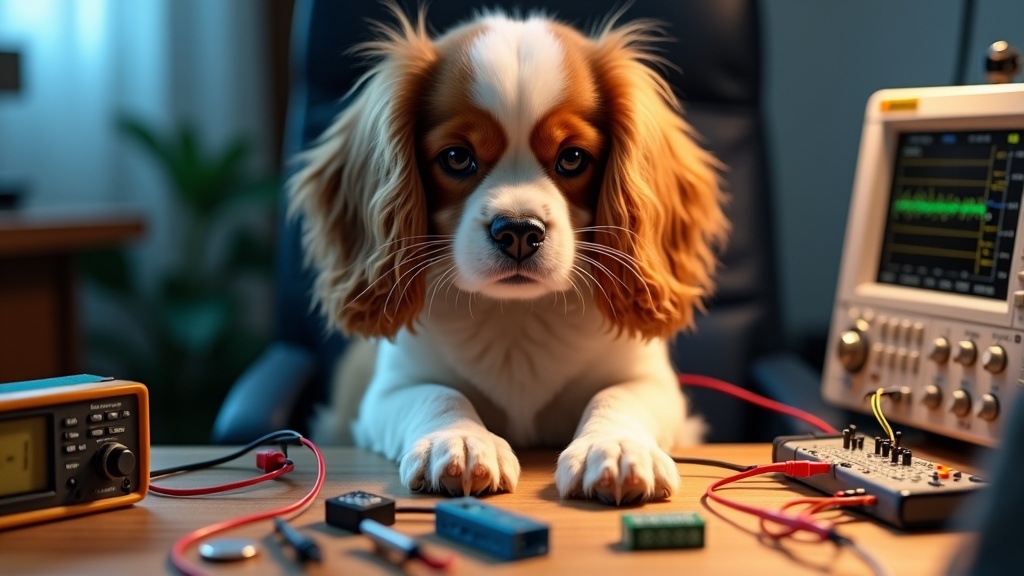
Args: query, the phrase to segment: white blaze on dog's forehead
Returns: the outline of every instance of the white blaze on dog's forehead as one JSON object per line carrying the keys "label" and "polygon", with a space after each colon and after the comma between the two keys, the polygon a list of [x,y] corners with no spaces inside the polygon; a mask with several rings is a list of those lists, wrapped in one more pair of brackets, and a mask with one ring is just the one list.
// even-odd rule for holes
{"label": "white blaze on dog's forehead", "polygon": [[502,16],[491,16],[483,20],[486,30],[475,39],[471,49],[473,76],[472,96],[476,104],[495,115],[514,141],[528,135],[534,124],[560,100],[564,88],[563,49],[545,19],[533,17],[521,22]]}

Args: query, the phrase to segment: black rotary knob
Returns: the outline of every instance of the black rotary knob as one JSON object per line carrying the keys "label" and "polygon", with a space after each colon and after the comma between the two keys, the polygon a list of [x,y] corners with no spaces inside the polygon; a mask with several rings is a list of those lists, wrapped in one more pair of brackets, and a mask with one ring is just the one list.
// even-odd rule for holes
{"label": "black rotary knob", "polygon": [[136,462],[136,458],[129,448],[117,442],[111,442],[104,445],[97,454],[97,464],[102,475],[110,479],[118,479],[126,477],[135,469]]}

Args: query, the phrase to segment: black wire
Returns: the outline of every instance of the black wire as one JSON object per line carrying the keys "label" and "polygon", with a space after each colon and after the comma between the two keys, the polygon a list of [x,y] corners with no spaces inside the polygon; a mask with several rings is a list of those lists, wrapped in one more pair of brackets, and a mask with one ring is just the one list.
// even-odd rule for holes
{"label": "black wire", "polygon": [[750,470],[757,467],[756,465],[742,465],[719,460],[699,458],[693,458],[677,457],[673,456],[673,460],[677,463],[699,465],[724,468],[740,472]]}
{"label": "black wire", "polygon": [[396,507],[395,513],[402,513],[425,514],[435,514],[436,510],[432,507],[426,506],[406,506],[404,507]]}
{"label": "black wire", "polygon": [[279,430],[265,435],[230,454],[217,458],[200,462],[182,465],[151,471],[150,480],[175,473],[192,471],[216,466],[238,458],[244,455],[259,446],[275,442],[298,441],[303,435],[291,430]]}
{"label": "black wire", "polygon": [[954,85],[965,85],[967,82],[968,70],[968,56],[973,38],[973,31],[976,12],[976,0],[964,0],[961,15],[960,27],[958,37],[958,47],[956,55],[957,60],[954,72]]}

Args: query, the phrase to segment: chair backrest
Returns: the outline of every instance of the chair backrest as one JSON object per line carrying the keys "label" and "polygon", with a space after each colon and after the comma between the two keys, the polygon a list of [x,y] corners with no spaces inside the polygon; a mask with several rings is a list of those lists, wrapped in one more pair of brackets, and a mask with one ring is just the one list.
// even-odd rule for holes
{"label": "chair backrest", "polygon": [[[682,334],[673,346],[673,357],[679,370],[701,373],[745,384],[751,359],[777,346],[779,326],[770,194],[766,173],[761,107],[761,43],[758,0],[688,0],[684,2],[637,0],[626,12],[623,19],[653,18],[665,23],[667,34],[676,40],[658,46],[675,68],[666,72],[685,105],[689,120],[703,137],[703,143],[729,167],[724,176],[731,201],[727,211],[734,227],[730,243],[722,258],[718,292],[693,334]],[[293,33],[292,86],[284,151],[290,157],[317,137],[343,107],[342,97],[366,69],[347,49],[371,38],[370,20],[390,22],[384,4],[376,0],[301,0],[297,3]],[[282,220],[277,263],[277,338],[315,350],[320,361],[318,378],[324,380],[344,342],[339,336],[328,336],[323,320],[309,310],[311,274],[303,269],[298,224]],[[584,28],[594,26],[623,5],[620,0],[487,1],[479,6],[525,11],[537,9]],[[749,409],[729,399],[709,398],[699,389],[691,394],[697,409],[713,423],[710,441],[751,440]],[[473,14],[467,3],[453,0],[431,0],[426,18],[433,30],[443,30]],[[306,404],[323,399],[325,386],[315,386]]]}

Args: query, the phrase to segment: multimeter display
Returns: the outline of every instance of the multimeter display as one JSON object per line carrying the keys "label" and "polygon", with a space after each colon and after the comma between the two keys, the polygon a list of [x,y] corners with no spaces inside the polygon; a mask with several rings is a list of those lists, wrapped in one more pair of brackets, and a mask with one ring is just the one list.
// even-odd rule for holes
{"label": "multimeter display", "polygon": [[899,135],[885,233],[878,274],[878,282],[916,288],[1004,300],[1007,295],[1024,179],[1024,129],[1008,130],[904,133]]}
{"label": "multimeter display", "polygon": [[48,433],[49,425],[47,416],[34,416],[32,417],[0,420],[0,498],[5,497],[51,490],[51,474],[49,470],[51,441]]}

